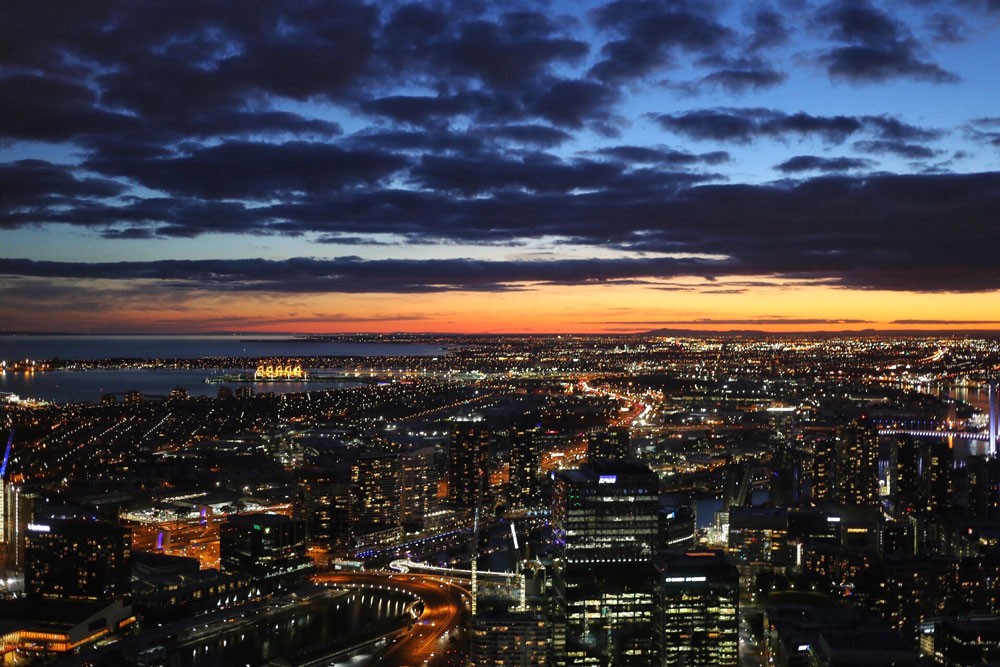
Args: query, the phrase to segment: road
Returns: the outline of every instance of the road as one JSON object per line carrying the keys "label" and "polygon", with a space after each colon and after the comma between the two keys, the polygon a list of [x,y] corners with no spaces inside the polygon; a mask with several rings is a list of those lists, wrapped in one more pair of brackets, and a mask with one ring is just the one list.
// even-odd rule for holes
{"label": "road", "polygon": [[464,657],[459,650],[459,638],[462,621],[467,611],[468,591],[440,576],[413,574],[393,574],[381,572],[374,573],[317,573],[314,577],[315,582],[339,588],[356,588],[374,590],[397,590],[411,594],[423,602],[423,612],[417,621],[382,652],[378,659],[378,664],[397,667],[438,666],[461,663]]}

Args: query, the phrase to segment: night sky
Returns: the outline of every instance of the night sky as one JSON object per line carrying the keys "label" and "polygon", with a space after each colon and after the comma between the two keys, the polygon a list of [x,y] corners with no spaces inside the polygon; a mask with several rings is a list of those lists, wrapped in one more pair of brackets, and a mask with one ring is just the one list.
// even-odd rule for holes
{"label": "night sky", "polygon": [[1000,329],[1000,0],[799,1],[426,2],[88,1],[2,0],[0,18],[0,331],[161,332],[246,331],[628,332],[661,329]]}

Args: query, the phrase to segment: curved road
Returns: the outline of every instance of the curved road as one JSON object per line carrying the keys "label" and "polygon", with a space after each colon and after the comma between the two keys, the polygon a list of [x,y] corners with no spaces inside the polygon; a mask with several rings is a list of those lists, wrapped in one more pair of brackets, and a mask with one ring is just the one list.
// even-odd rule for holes
{"label": "curved road", "polygon": [[424,609],[419,619],[379,656],[379,665],[406,666],[460,664],[463,657],[458,652],[456,643],[449,641],[452,637],[457,637],[463,617],[467,609],[468,591],[439,576],[414,574],[379,573],[317,573],[312,579],[317,583],[324,583],[333,587],[378,590],[397,590],[411,594],[423,601]]}

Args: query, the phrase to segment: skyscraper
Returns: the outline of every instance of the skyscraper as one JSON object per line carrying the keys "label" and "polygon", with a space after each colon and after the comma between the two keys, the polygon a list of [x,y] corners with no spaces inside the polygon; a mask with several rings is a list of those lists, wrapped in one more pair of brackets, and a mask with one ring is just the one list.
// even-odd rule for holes
{"label": "skyscraper", "polygon": [[488,429],[477,423],[458,423],[451,433],[448,460],[448,486],[449,500],[457,504],[470,508],[475,507],[488,483],[487,469],[490,434]]}
{"label": "skyscraper", "polygon": [[658,601],[655,622],[655,632],[658,642],[658,664],[693,666],[734,666],[738,664],[739,624],[738,615],[739,573],[722,552],[699,552],[671,553],[657,556],[658,588]]}
{"label": "skyscraper", "polygon": [[401,525],[401,504],[400,463],[398,454],[394,452],[372,451],[358,455],[352,466],[352,492],[354,496],[351,514],[351,525],[358,527],[388,527]]}
{"label": "skyscraper", "polygon": [[587,459],[592,462],[602,460],[626,459],[633,458],[630,443],[630,433],[628,428],[623,426],[608,426],[604,427],[595,427],[588,430],[587,435]]}
{"label": "skyscraper", "polygon": [[515,509],[523,509],[531,506],[538,496],[540,488],[539,479],[541,456],[539,435],[540,429],[536,427],[513,426],[508,430],[509,442],[509,494],[511,507]]}
{"label": "skyscraper", "polygon": [[577,469],[556,473],[552,513],[554,546],[552,623],[554,656],[557,662],[574,662],[588,659],[609,660],[652,655],[652,620],[654,605],[652,558],[659,540],[659,484],[657,475],[640,462],[620,461],[593,461]]}
{"label": "skyscraper", "polygon": [[127,598],[131,591],[131,531],[106,522],[71,519],[51,519],[44,522],[29,524],[25,540],[25,591],[27,596],[84,600],[106,600]]}
{"label": "skyscraper", "polygon": [[838,429],[836,447],[836,484],[834,496],[837,502],[847,505],[877,505],[879,501],[878,470],[878,432],[873,422],[869,418],[862,417],[853,420],[847,425]]}
{"label": "skyscraper", "polygon": [[437,489],[440,475],[435,464],[436,450],[432,447],[427,447],[400,455],[400,495],[401,515],[403,524],[416,528],[423,528],[425,517],[435,512],[438,508]]}

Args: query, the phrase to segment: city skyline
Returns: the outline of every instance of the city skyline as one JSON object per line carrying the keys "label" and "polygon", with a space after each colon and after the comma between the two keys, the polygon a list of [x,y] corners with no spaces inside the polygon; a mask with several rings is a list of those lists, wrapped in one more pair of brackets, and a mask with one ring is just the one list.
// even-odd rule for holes
{"label": "city skyline", "polygon": [[341,331],[627,333],[655,330],[998,330],[1000,230],[1000,92],[1000,6],[994,1],[682,2],[280,3],[254,7],[222,0],[141,7],[123,2],[52,7],[7,4],[0,15],[0,320],[4,331],[94,332]]}

